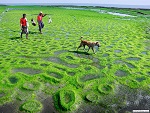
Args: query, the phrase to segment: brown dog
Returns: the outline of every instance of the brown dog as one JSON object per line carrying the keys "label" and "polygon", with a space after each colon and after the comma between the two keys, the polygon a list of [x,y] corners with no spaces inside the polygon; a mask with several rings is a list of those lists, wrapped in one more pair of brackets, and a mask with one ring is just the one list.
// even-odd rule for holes
{"label": "brown dog", "polygon": [[89,41],[85,40],[82,40],[83,37],[81,35],[80,41],[81,39],[81,42],[77,49],[77,52],[79,48],[83,46],[84,47],[84,51],[85,49],[86,44],[88,46],[88,50],[87,53],[91,47],[91,49],[92,49],[95,54],[94,50],[94,46],[100,47],[100,45],[98,41],[94,42]]}

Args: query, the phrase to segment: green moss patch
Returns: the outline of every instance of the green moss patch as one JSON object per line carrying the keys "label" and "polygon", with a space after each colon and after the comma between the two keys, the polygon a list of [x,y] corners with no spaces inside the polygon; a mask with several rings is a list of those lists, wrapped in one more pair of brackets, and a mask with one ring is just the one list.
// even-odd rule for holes
{"label": "green moss patch", "polygon": [[[12,96],[15,92],[12,92],[12,91],[7,91],[7,90],[0,90],[0,106],[6,103],[11,102],[13,98],[13,96]],[[12,97],[11,96],[12,96]]]}
{"label": "green moss patch", "polygon": [[[22,79],[18,74],[12,74],[14,75],[9,75],[8,77],[8,75],[4,77],[3,78],[2,80],[1,78],[1,82],[3,85],[4,86],[16,87],[17,86],[21,83]],[[6,72],[5,71],[5,73],[6,73]],[[2,76],[2,75],[1,74],[1,76]]]}
{"label": "green moss patch", "polygon": [[140,86],[138,82],[136,80],[132,79],[133,80],[126,80],[126,85],[132,88],[139,88]]}
{"label": "green moss patch", "polygon": [[98,91],[103,94],[108,94],[112,92],[113,91],[113,87],[111,85],[107,84],[102,84],[98,86]]}
{"label": "green moss patch", "polygon": [[0,89],[0,98],[4,97],[5,95],[4,91],[1,91]]}
{"label": "green moss patch", "polygon": [[43,63],[39,65],[42,65],[40,66],[46,67],[50,65],[48,64]]}
{"label": "green moss patch", "polygon": [[28,100],[32,98],[32,92],[25,91],[27,92],[23,91],[19,91],[21,92],[18,92],[17,97],[18,100],[24,101]]}
{"label": "green moss patch", "polygon": [[9,78],[10,83],[14,84],[18,82],[19,79],[17,77],[13,76]]}
{"label": "green moss patch", "polygon": [[150,65],[144,65],[144,67],[149,68],[150,68]]}
{"label": "green moss patch", "polygon": [[21,110],[26,111],[32,113],[36,113],[42,110],[43,107],[41,103],[37,101],[29,101],[25,102],[21,107]]}
{"label": "green moss patch", "polygon": [[65,111],[70,110],[75,106],[73,106],[75,103],[76,95],[74,91],[70,90],[66,90],[68,89],[64,90],[66,89],[62,90],[61,90],[54,95],[54,99],[55,105],[56,108],[64,111],[65,109]]}
{"label": "green moss patch", "polygon": [[97,79],[102,77],[104,76],[96,75],[85,75],[79,79],[81,80],[79,81],[85,82],[91,80]]}
{"label": "green moss patch", "polygon": [[60,82],[60,80],[55,77],[51,77],[49,74],[44,74],[43,76],[42,74],[42,79],[46,82],[48,82],[52,84],[56,84]]}
{"label": "green moss patch", "polygon": [[63,78],[62,74],[55,72],[48,72],[49,75],[54,77],[58,79],[59,79]]}
{"label": "green moss patch", "polygon": [[31,81],[33,82],[27,82],[23,84],[23,88],[29,90],[38,90],[40,88],[41,84],[40,83],[36,81]]}
{"label": "green moss patch", "polygon": [[37,65],[39,63],[35,62],[31,62],[32,65]]}
{"label": "green moss patch", "polygon": [[70,110],[73,105],[75,102],[75,93],[73,91],[69,90],[62,90],[62,92],[61,90],[59,94],[60,98],[60,103],[63,109],[66,110]]}
{"label": "green moss patch", "polygon": [[100,96],[94,92],[91,92],[87,94],[86,97],[87,100],[94,103],[98,103],[99,101]]}
{"label": "green moss patch", "polygon": [[73,57],[69,56],[66,56],[66,58],[70,60],[74,60]]}

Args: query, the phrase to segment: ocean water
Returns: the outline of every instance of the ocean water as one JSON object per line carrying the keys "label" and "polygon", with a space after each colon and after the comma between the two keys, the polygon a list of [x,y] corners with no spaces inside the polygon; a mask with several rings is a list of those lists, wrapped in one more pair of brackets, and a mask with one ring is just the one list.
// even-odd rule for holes
{"label": "ocean water", "polygon": [[113,4],[90,4],[84,3],[86,4],[82,3],[0,3],[0,4],[9,5],[41,5],[48,6],[52,6],[56,5],[57,6],[61,5],[68,6],[93,6],[97,7],[95,6],[104,7],[110,7],[125,8],[133,8],[140,9],[138,8],[143,9],[150,9],[150,5],[127,5]]}

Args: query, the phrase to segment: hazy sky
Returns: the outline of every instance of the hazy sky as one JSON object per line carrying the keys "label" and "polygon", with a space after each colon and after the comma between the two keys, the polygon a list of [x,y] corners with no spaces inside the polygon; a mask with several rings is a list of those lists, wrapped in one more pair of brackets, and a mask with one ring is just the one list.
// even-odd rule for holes
{"label": "hazy sky", "polygon": [[150,0],[0,0],[0,3],[86,3],[101,4],[115,4],[130,5],[150,5]]}

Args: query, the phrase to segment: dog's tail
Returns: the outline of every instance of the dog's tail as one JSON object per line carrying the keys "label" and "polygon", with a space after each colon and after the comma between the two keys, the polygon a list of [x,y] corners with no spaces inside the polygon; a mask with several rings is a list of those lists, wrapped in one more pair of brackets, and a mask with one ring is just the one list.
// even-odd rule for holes
{"label": "dog's tail", "polygon": [[80,39],[82,41],[83,36],[81,36]]}

